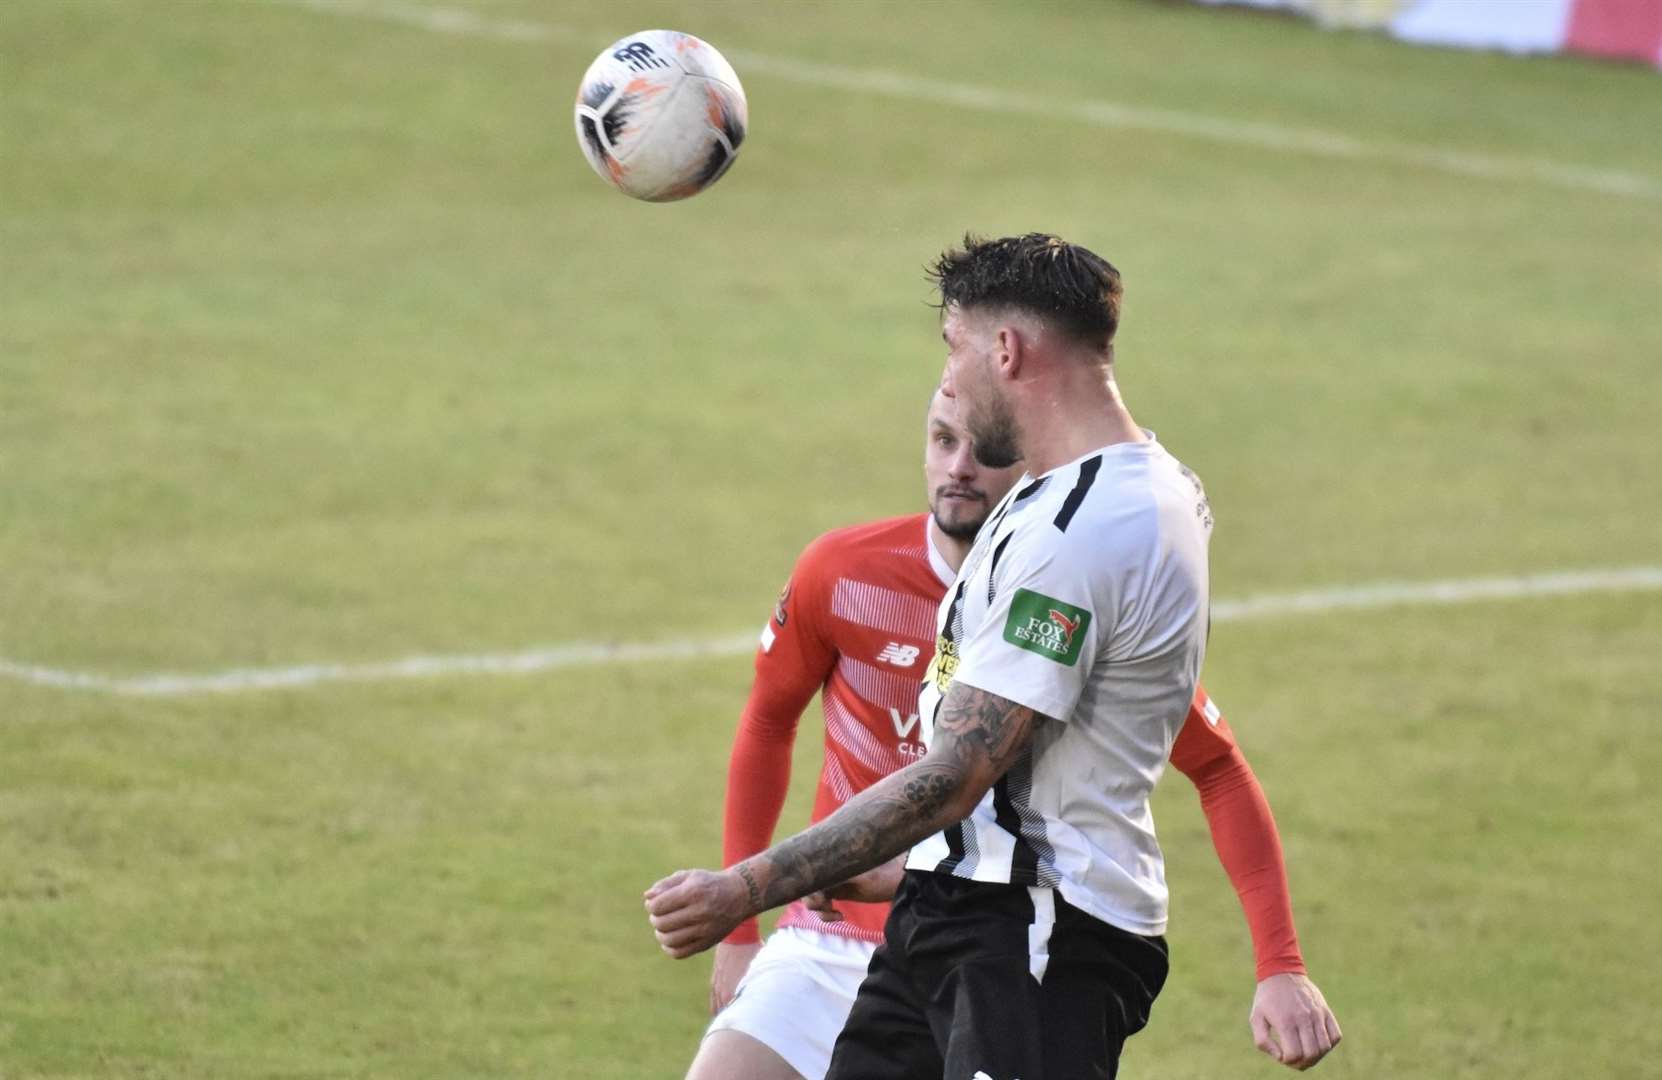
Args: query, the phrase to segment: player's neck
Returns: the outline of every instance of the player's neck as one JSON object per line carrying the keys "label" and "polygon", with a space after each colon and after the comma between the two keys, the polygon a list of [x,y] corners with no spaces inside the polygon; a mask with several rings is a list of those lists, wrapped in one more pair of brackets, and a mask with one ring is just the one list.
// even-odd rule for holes
{"label": "player's neck", "polygon": [[1148,437],[1136,423],[1121,399],[1111,371],[1095,378],[1059,383],[1047,393],[1035,399],[1035,406],[1021,419],[1022,449],[1029,474],[1038,476],[1102,447],[1122,443],[1148,441]]}
{"label": "player's neck", "polygon": [[937,552],[955,574],[960,569],[974,541],[957,539],[944,533],[932,513],[928,519],[928,530],[929,536]]}

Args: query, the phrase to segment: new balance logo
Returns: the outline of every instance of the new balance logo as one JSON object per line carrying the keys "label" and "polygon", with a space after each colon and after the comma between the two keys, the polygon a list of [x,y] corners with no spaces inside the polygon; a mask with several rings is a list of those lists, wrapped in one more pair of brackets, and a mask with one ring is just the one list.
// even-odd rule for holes
{"label": "new balance logo", "polygon": [[627,64],[634,72],[641,72],[651,68],[667,68],[671,66],[667,61],[657,56],[651,46],[643,42],[633,42],[616,50],[612,54],[615,60]]}
{"label": "new balance logo", "polygon": [[[970,1080],[994,1080],[994,1078],[990,1076],[984,1071],[978,1070]],[[1019,1080],[1019,1078],[1015,1078],[1015,1080]]]}
{"label": "new balance logo", "polygon": [[888,663],[901,668],[909,668],[914,664],[920,653],[920,649],[915,646],[904,645],[894,642],[888,642],[876,658],[879,663]]}

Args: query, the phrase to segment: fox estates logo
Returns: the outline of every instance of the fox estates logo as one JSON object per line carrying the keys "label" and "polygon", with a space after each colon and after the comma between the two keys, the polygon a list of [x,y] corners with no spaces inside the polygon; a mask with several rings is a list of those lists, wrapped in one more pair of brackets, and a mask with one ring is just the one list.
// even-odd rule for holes
{"label": "fox estates logo", "polygon": [[1091,613],[1083,609],[1027,589],[1018,589],[1013,599],[1003,633],[1004,640],[1016,646],[1038,654],[1065,666],[1073,666],[1079,659]]}

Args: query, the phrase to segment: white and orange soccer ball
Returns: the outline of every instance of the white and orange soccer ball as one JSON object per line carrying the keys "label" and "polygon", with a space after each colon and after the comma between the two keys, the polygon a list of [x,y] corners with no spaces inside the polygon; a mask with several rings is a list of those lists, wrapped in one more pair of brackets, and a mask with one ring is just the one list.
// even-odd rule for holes
{"label": "white and orange soccer ball", "polygon": [[588,68],[579,86],[575,108],[576,139],[594,171],[619,190],[638,199],[661,202],[689,197],[709,187],[729,169],[745,136],[748,122],[747,99],[734,69],[714,47],[692,35],[666,30],[650,30],[625,37],[603,51]]}

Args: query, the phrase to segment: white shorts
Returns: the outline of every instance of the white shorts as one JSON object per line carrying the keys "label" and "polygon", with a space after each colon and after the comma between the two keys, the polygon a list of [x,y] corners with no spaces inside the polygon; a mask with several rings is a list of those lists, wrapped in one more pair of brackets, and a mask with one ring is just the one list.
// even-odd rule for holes
{"label": "white shorts", "polygon": [[706,1033],[729,1029],[751,1036],[769,1047],[807,1080],[824,1080],[835,1042],[843,1028],[876,946],[856,939],[787,926],[769,936],[738,985],[734,1000],[713,1019]]}

